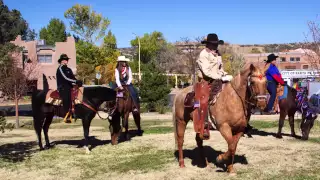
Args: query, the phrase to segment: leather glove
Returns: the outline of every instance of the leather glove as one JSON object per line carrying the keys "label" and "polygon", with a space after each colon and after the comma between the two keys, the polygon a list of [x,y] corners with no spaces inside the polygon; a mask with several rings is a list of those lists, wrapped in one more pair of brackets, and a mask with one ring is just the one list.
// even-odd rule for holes
{"label": "leather glove", "polygon": [[81,80],[76,80],[76,84],[78,87],[82,87],[83,83]]}

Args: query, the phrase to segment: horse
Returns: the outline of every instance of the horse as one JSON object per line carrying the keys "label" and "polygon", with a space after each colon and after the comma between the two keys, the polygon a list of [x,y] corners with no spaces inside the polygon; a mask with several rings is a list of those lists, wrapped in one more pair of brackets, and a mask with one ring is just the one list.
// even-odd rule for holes
{"label": "horse", "polygon": [[[124,136],[126,140],[129,140],[130,139],[128,131],[128,121],[130,113],[132,113],[136,126],[138,130],[138,136],[142,136],[143,132],[141,128],[141,124],[140,107],[137,107],[138,111],[139,112],[133,111],[134,105],[134,103],[130,95],[126,85],[123,85],[124,90],[120,91],[118,88],[117,91],[116,110],[120,115],[122,119],[122,127],[126,128],[125,129]],[[111,107],[109,106],[108,106],[107,109]]]}
{"label": "horse", "polygon": [[[284,138],[282,136],[282,130],[284,123],[285,118],[288,116],[290,128],[291,128],[291,136],[298,139],[300,137],[296,135],[294,128],[294,118],[296,111],[299,111],[302,115],[302,120],[300,124],[300,128],[302,136],[301,139],[304,140],[308,140],[309,134],[312,127],[317,116],[306,116],[307,112],[308,111],[302,111],[301,108],[298,108],[298,103],[296,99],[297,95],[297,90],[285,84],[284,89],[284,95],[278,101],[275,101],[275,104],[279,104],[280,114],[278,126],[278,131],[275,137],[280,139]],[[251,113],[248,116],[248,127],[245,132],[248,136],[248,137],[252,137],[251,132],[252,128],[249,124]],[[248,106],[248,112],[252,112],[250,111],[255,107],[253,106]],[[280,89],[280,87],[277,88]],[[251,92],[248,93],[251,94]]]}
{"label": "horse", "polygon": [[[247,106],[248,102],[246,101],[247,89],[251,88],[254,93],[254,97],[260,102],[261,100],[266,105],[266,87],[265,85],[266,81],[265,72],[256,67],[252,64],[251,64],[240,71],[240,72],[234,79],[227,83],[225,83],[219,96],[217,99],[215,104],[209,106],[209,115],[212,122],[227,142],[228,146],[228,151],[223,154],[220,154],[217,158],[217,163],[225,163],[227,166],[227,172],[232,174],[236,172],[233,167],[233,163],[236,150],[237,144],[247,125]],[[187,123],[191,120],[195,109],[192,107],[187,107],[183,105],[187,94],[192,91],[192,86],[185,88],[178,92],[175,98],[173,106],[173,115],[174,133],[177,146],[178,144],[179,161],[179,165],[181,168],[185,167],[182,148],[184,140],[184,135]],[[209,165],[207,160],[204,155],[203,144],[203,140],[197,132],[196,137],[197,145],[200,150],[201,156],[205,159],[207,166]],[[250,86],[248,86],[248,81],[251,81]]]}
{"label": "horse", "polygon": [[[74,105],[75,114],[76,118],[82,119],[83,128],[85,141],[84,142],[84,148],[86,149],[86,153],[91,153],[88,147],[89,141],[89,132],[91,121],[98,113],[99,117],[98,111],[101,104],[106,101],[115,101],[116,97],[116,92],[112,89],[107,87],[101,86],[92,86],[90,87],[84,87],[82,92],[78,92],[83,94],[83,100],[81,103]],[[48,133],[49,128],[53,118],[55,116],[63,117],[62,113],[61,115],[62,106],[57,106],[52,104],[46,103],[46,99],[48,95],[48,88],[43,90],[34,90],[32,94],[32,111],[34,128],[36,132],[38,140],[38,143],[40,150],[48,149],[52,147],[49,140]],[[116,137],[119,135],[120,127],[120,120],[118,123],[116,120],[117,116],[114,116],[110,121],[110,127],[108,127],[114,131],[110,131],[113,140],[118,138]],[[44,149],[42,144],[41,135],[43,129],[46,144]],[[112,141],[113,145],[116,142]]]}

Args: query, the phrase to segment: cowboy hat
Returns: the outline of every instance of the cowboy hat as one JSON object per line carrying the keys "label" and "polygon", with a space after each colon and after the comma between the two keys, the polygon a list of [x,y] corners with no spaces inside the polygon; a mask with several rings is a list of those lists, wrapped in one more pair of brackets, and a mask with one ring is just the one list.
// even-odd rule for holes
{"label": "cowboy hat", "polygon": [[275,54],[271,54],[267,56],[268,59],[264,62],[269,63],[277,59],[279,56],[276,56]]}
{"label": "cowboy hat", "polygon": [[224,41],[223,40],[219,40],[217,34],[213,33],[210,34],[208,34],[206,39],[205,37],[205,40],[201,41],[202,44],[210,43],[213,44],[218,44],[223,45],[224,43]]}
{"label": "cowboy hat", "polygon": [[67,60],[67,62],[70,58],[65,54],[61,54],[59,59],[58,60],[58,61],[60,64],[62,60]]}
{"label": "cowboy hat", "polygon": [[130,60],[124,56],[119,56],[117,60],[119,62],[120,61],[125,62],[129,62]]}

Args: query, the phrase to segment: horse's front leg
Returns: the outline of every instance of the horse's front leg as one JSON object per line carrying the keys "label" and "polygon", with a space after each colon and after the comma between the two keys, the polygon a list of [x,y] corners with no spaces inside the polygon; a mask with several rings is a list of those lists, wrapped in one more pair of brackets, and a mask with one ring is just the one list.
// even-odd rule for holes
{"label": "horse's front leg", "polygon": [[126,111],[123,118],[123,124],[122,122],[124,129],[125,127],[125,139],[127,140],[131,139],[130,138],[128,131],[128,123],[129,115],[130,111]]}
{"label": "horse's front leg", "polygon": [[84,147],[85,149],[87,154],[91,153],[90,152],[90,150],[88,146],[89,144],[89,130],[91,122],[92,119],[86,118],[85,117],[82,121],[83,128],[84,134]]}
{"label": "horse's front leg", "polygon": [[176,118],[174,123],[176,123],[176,136],[177,134],[176,138],[178,139],[176,139],[178,144],[179,164],[180,168],[184,168],[185,167],[183,153],[184,134],[185,132],[187,122],[183,120],[179,119]]}
{"label": "horse's front leg", "polygon": [[284,123],[285,118],[287,114],[287,112],[288,111],[284,110],[280,112],[279,125],[278,129],[278,133],[276,134],[276,138],[280,138],[281,140],[282,136],[282,130]]}

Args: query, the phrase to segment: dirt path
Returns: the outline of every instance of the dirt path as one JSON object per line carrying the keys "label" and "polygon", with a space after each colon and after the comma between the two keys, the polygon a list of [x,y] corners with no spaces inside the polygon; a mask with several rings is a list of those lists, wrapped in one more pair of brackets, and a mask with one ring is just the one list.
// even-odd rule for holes
{"label": "dirt path", "polygon": [[[320,170],[320,142],[303,142],[286,136],[282,139],[277,139],[271,135],[263,135],[269,132],[276,132],[276,128],[260,130],[266,133],[254,135],[250,138],[242,137],[239,142],[235,160],[235,167],[238,173],[236,177],[230,177],[214,164],[216,156],[227,150],[227,144],[218,131],[211,131],[212,135],[210,140],[204,142],[211,168],[198,168],[198,151],[196,147],[195,136],[190,122],[185,134],[184,148],[186,168],[180,170],[176,158],[174,136],[172,132],[153,133],[149,132],[140,137],[133,137],[131,141],[123,142],[116,146],[109,145],[110,136],[104,127],[95,126],[90,128],[90,135],[93,136],[105,145],[99,145],[93,149],[90,155],[85,154],[83,148],[76,148],[83,136],[82,126],[77,127],[58,129],[50,129],[49,135],[52,141],[60,142],[54,148],[46,151],[38,152],[35,141],[36,137],[34,131],[22,129],[11,131],[0,135],[0,150],[6,150],[0,157],[0,179],[30,179],[34,180],[53,179],[122,179],[137,180],[146,179],[150,180],[177,179],[185,180],[192,179],[315,179],[320,178],[318,171]],[[165,120],[151,122],[146,119],[144,128],[152,128],[156,127],[160,129],[171,125],[171,121]],[[317,123],[312,137],[317,138],[320,134],[320,127]],[[287,126],[283,133],[290,133]],[[19,150],[24,152],[19,154]],[[14,156],[22,156],[17,158]]]}

